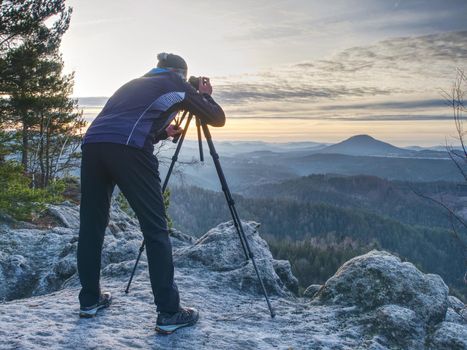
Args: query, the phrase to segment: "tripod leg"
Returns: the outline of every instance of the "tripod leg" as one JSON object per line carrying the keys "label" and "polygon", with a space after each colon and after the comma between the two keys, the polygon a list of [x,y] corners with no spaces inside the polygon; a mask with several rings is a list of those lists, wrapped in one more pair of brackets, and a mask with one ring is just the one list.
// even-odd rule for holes
{"label": "tripod leg", "polygon": [[229,207],[236,230],[242,244],[246,257],[251,259],[254,269],[260,283],[271,317],[275,318],[275,313],[270,302],[268,295],[258,269],[252,252],[249,245],[240,220],[224,174],[220,164],[219,157],[215,149],[210,132],[206,124],[202,123],[202,127],[210,150],[210,153],[213,159],[219,179]]}
{"label": "tripod leg", "polygon": [[129,293],[129,289],[133,279],[136,269],[143,251],[144,251],[145,244],[144,239],[141,246],[140,246],[138,255],[129,280],[127,286],[125,290],[125,293],[127,294]]}
{"label": "tripod leg", "polygon": [[196,123],[198,140],[198,144],[200,156],[200,161],[204,163],[203,148],[201,134],[200,125],[201,123],[199,118],[197,116],[196,118]]}
{"label": "tripod leg", "polygon": [[176,150],[172,158],[172,161],[169,168],[162,187],[162,193],[164,192],[166,188],[172,172],[174,166],[176,161],[178,160],[178,155],[180,151],[187,132],[190,123],[193,117],[194,116],[190,113],[179,141],[178,142]]}
{"label": "tripod leg", "polygon": [[225,196],[233,221],[235,227],[241,243],[242,248],[244,252],[246,260],[248,261],[252,255],[247,249],[247,244],[245,241],[245,236],[240,233],[242,229],[240,221],[234,205],[236,205],[232,197],[229,189],[222,169],[219,161],[219,157],[214,147],[209,129],[208,129],[206,124],[202,124],[203,131],[205,135],[215,166],[221,185],[222,190]]}
{"label": "tripod leg", "polygon": [[[179,141],[175,152],[172,158],[172,161],[166,176],[164,182],[162,189],[163,194],[166,188],[174,166],[178,158],[178,155],[181,149],[187,131],[193,115],[190,113]],[[138,265],[141,255],[144,250],[145,246],[145,241],[143,240],[141,245],[139,249],[139,252],[128,283],[124,293],[129,294],[129,289]]]}

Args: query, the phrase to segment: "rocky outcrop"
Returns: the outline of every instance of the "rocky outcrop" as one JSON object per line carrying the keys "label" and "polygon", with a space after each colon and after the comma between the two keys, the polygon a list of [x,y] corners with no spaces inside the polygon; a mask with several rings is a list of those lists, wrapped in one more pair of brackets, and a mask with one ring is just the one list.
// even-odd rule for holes
{"label": "rocky outcrop", "polygon": [[365,310],[372,310],[384,305],[390,305],[395,304],[414,311],[421,320],[429,324],[434,324],[443,320],[448,307],[448,288],[439,275],[423,274],[411,263],[403,262],[398,258],[388,253],[375,250],[350,260],[340,267],[334,276],[327,281],[323,289],[317,295],[322,301],[348,305],[355,305]]}
{"label": "rocky outcrop", "polygon": [[0,298],[8,300],[28,296],[29,292],[34,288],[35,272],[32,268],[27,260],[21,255],[14,254],[10,255],[0,252]]}
{"label": "rocky outcrop", "polygon": [[[231,285],[243,291],[262,293],[252,262],[247,256],[247,251],[243,247],[232,221],[221,224],[207,232],[190,246],[181,249],[175,253],[175,265],[181,267],[201,267],[217,272],[224,272],[219,276],[225,284]],[[286,295],[291,292],[298,293],[298,282],[291,272],[290,263],[274,260],[267,244],[258,234],[259,224],[252,221],[242,223],[244,232],[266,289],[269,294]]]}
{"label": "rocky outcrop", "polygon": [[[45,294],[61,288],[64,282],[76,274],[76,254],[79,224],[79,206],[69,203],[65,203],[61,205],[50,205],[48,211],[53,220],[61,225],[47,229],[33,228],[14,229],[18,224],[6,225],[0,225],[0,300],[8,300]],[[135,229],[136,222],[122,211],[114,204],[111,211],[111,220],[107,229],[102,258],[103,267],[113,263],[117,263],[134,259],[137,254],[142,238],[142,234]],[[19,226],[23,226],[20,222]]]}
{"label": "rocky outcrop", "polygon": [[[449,309],[454,314],[450,318],[461,324],[460,312],[465,306],[456,298],[448,296],[448,288],[439,275],[424,274],[409,262],[403,262],[397,257],[386,252],[374,250],[364,255],[353,258],[340,267],[336,274],[328,280],[315,296],[315,302],[356,307],[357,315],[356,322],[366,324],[378,336],[368,339],[369,343],[381,346],[392,344],[401,348],[414,349],[425,349],[426,339],[432,339],[434,349],[442,344],[455,344],[452,340],[441,339],[439,329],[450,329],[452,334],[456,334],[460,343],[467,339],[459,340],[467,334],[459,331],[465,326],[457,326],[443,325],[450,305],[454,306],[457,310]],[[437,329],[432,336],[433,329]]]}
{"label": "rocky outcrop", "polygon": [[312,284],[308,286],[303,293],[303,296],[309,298],[313,298],[318,291],[322,288],[322,285],[316,284]]}
{"label": "rocky outcrop", "polygon": [[443,322],[436,326],[435,330],[429,339],[430,349],[437,350],[448,350],[467,349],[467,330],[466,326],[458,323],[450,322]]}
{"label": "rocky outcrop", "polygon": [[295,295],[299,295],[299,282],[297,278],[293,275],[291,265],[288,260],[273,260],[272,262],[274,270],[286,288],[290,291]]}
{"label": "rocky outcrop", "polygon": [[10,222],[0,223],[0,295],[3,299],[0,309],[0,349],[24,348],[31,349],[74,349],[78,348],[121,349],[133,348],[188,349],[268,349],[272,348],[317,349],[467,349],[466,308],[460,300],[448,295],[448,289],[439,276],[422,273],[412,265],[388,253],[376,250],[348,261],[323,285],[311,285],[305,293],[306,298],[297,298],[298,284],[287,261],[273,259],[267,244],[259,234],[259,224],[252,221],[241,222],[277,316],[274,320],[270,318],[250,260],[246,260],[241,243],[232,222],[221,223],[198,239],[176,230],[172,232],[176,278],[183,304],[197,307],[202,312],[198,326],[181,330],[169,337],[156,337],[153,331],[156,316],[144,253],[129,295],[123,292],[143,238],[136,222],[114,205],[104,244],[101,286],[114,294],[114,304],[93,320],[77,319],[79,282],[76,273],[76,251],[79,217],[78,206],[68,203],[49,208],[59,226],[46,229],[20,225]]}

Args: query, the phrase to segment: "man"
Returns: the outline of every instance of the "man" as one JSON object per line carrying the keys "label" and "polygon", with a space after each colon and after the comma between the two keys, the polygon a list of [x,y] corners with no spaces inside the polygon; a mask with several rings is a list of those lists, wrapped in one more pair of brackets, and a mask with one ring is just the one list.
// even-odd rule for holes
{"label": "man", "polygon": [[79,276],[82,287],[79,296],[81,317],[94,317],[99,309],[108,307],[112,301],[110,292],[101,292],[99,281],[100,277],[101,255],[105,229],[108,223],[111,197],[115,184],[119,187],[136,214],[145,240],[150,279],[158,314],[156,328],[159,332],[170,333],[181,327],[192,325],[198,320],[198,310],[180,307],[178,290],[174,280],[174,268],[158,169],[158,160],[153,154],[153,144],[161,139],[177,135],[183,131],[170,125],[179,110],[187,110],[200,118],[202,122],[221,128],[225,123],[224,110],[211,98],[212,88],[207,77],[200,80],[198,91],[186,82],[187,65],[181,56],[164,53],[158,55],[158,66],[142,76],[127,83],[116,91],[90,126],[84,137],[82,147],[80,226],[77,255]]}

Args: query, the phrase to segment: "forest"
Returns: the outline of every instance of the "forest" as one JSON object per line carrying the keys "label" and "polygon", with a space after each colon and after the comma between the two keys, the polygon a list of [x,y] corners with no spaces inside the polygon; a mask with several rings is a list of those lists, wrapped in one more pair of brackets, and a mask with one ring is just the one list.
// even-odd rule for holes
{"label": "forest", "polygon": [[[441,208],[432,207],[433,214],[424,212],[424,207],[420,209],[419,219],[411,224],[378,213],[379,209],[371,211],[358,205],[345,207],[287,197],[266,197],[256,198],[233,195],[241,218],[245,220],[253,220],[261,223],[260,233],[267,239],[275,258],[289,259],[303,289],[312,283],[322,283],[334,273],[340,265],[351,257],[376,248],[390,251],[415,264],[423,271],[440,274],[452,290],[465,297],[466,292],[463,280],[465,256],[465,249],[458,239],[446,225],[449,220]],[[174,227],[184,231],[201,235],[219,223],[231,219],[223,193],[185,186],[172,188],[169,208],[168,212],[174,223]],[[348,186],[360,180],[353,177],[339,177],[339,182],[347,182]],[[308,193],[308,188],[300,186],[297,192]],[[268,185],[269,190],[277,185],[278,193],[282,184]],[[411,207],[411,203],[403,201],[400,205]],[[384,198],[380,198],[379,205],[384,205]],[[374,202],[373,207],[379,206]],[[342,191],[344,198],[346,192]]]}

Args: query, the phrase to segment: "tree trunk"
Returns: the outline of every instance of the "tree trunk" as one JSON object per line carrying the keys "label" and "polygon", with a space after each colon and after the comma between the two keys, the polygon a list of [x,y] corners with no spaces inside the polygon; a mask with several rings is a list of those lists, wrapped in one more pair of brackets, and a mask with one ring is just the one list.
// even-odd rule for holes
{"label": "tree trunk", "polygon": [[45,182],[45,187],[48,186],[52,168],[51,170],[50,147],[50,132],[51,134],[50,126],[48,125],[45,132],[46,134],[46,144],[45,148],[46,162]]}
{"label": "tree trunk", "polygon": [[24,171],[27,172],[28,170],[28,164],[29,136],[29,132],[27,124],[23,122],[22,133],[22,153],[21,162],[24,168]]}
{"label": "tree trunk", "polygon": [[38,159],[40,167],[41,172],[40,177],[40,187],[43,188],[46,186],[45,179],[45,172],[46,170],[44,166],[44,161],[43,157],[44,149],[44,116],[42,112],[41,114],[40,130],[39,137],[40,143],[39,148],[39,152]]}

